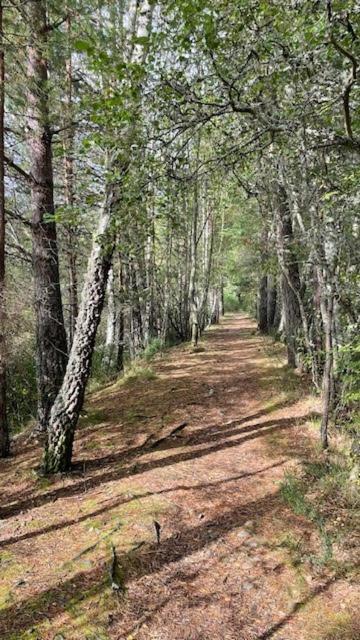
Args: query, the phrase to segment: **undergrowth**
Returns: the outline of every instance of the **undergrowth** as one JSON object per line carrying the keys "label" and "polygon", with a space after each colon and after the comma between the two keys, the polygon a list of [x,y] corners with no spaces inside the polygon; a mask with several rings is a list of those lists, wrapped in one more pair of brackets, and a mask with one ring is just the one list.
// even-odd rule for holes
{"label": "undergrowth", "polygon": [[360,620],[356,616],[349,612],[344,612],[340,613],[335,613],[331,615],[331,618],[328,617],[322,629],[314,630],[313,640],[360,640]]}
{"label": "undergrowth", "polygon": [[132,365],[126,370],[123,376],[119,379],[118,383],[119,385],[132,384],[136,382],[143,381],[148,381],[156,379],[156,374],[152,368],[140,361],[134,361]]}
{"label": "undergrowth", "polygon": [[161,354],[165,351],[166,347],[163,340],[157,337],[152,339],[147,346],[143,352],[142,357],[147,361],[151,361],[156,355]]}
{"label": "undergrowth", "polygon": [[349,479],[349,469],[345,461],[338,457],[334,459],[314,459],[303,462],[302,470],[299,474],[287,473],[280,487],[280,492],[283,499],[296,515],[304,517],[316,527],[321,543],[321,554],[309,557],[312,564],[322,566],[330,563],[337,564],[337,560],[334,557],[334,544],[341,545],[352,533],[355,510],[359,505],[359,498]]}
{"label": "undergrowth", "polygon": [[104,356],[104,352],[100,349],[94,352],[92,363],[91,377],[89,383],[89,392],[97,391],[108,384],[112,384],[115,380],[118,384],[124,384],[144,380],[152,380],[156,378],[154,371],[148,364],[158,355],[163,353],[167,347],[160,338],[154,338],[142,353],[140,357],[132,361],[127,356],[125,359],[123,372],[119,373],[116,369],[113,362],[109,362]]}
{"label": "undergrowth", "polygon": [[[320,511],[317,504],[307,497],[307,486],[303,478],[299,478],[293,474],[288,473],[281,485],[280,490],[283,499],[293,511],[296,515],[304,517],[315,525],[318,531],[321,540],[322,550],[320,556],[310,556],[310,560],[312,564],[316,564],[323,565],[328,563],[333,557],[333,539],[331,534],[327,528],[325,520]],[[295,552],[299,553],[298,547]]]}

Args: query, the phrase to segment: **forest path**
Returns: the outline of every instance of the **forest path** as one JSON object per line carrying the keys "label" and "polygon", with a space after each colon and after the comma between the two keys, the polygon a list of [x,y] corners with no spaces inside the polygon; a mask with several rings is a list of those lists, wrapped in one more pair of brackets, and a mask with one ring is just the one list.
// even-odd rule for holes
{"label": "forest path", "polygon": [[[187,345],[172,349],[154,363],[155,376],[147,369],[138,369],[136,379],[117,383],[91,395],[76,441],[74,473],[50,480],[38,478],[32,471],[41,452],[19,439],[17,456],[1,464],[0,555],[0,639],[5,640],[92,640],[120,639],[137,640],[306,640],[315,639],[329,616],[341,611],[345,591],[348,604],[354,595],[346,582],[297,562],[300,546],[316,553],[319,537],[312,524],[294,514],[284,505],[279,488],[286,471],[297,466],[313,446],[310,421],[315,401],[305,393],[303,381],[285,368],[282,348],[259,336],[252,319],[234,314],[206,333],[203,350],[193,353]],[[110,541],[116,547],[118,593],[109,589]],[[156,543],[154,520],[161,525],[160,544]],[[187,425],[171,437],[165,436],[185,421]]]}

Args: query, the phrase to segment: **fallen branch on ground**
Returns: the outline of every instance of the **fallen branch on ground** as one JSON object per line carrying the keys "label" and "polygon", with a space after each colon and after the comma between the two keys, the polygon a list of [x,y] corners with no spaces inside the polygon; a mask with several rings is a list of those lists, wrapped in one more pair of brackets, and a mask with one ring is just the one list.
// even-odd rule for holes
{"label": "fallen branch on ground", "polygon": [[163,436],[148,444],[151,438],[148,439],[147,443],[150,448],[154,448],[160,444],[167,439],[178,433],[184,429],[184,428],[189,424],[185,421],[175,427],[171,429],[168,433],[164,434]]}

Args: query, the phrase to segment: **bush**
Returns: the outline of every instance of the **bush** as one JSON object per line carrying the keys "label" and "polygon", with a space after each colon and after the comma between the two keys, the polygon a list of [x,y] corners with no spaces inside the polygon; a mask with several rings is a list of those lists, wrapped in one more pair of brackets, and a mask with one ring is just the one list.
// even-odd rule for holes
{"label": "bush", "polygon": [[119,381],[120,384],[132,383],[140,381],[148,381],[156,379],[156,375],[154,371],[149,367],[141,365],[143,364],[139,361],[135,361],[125,373],[123,377]]}
{"label": "bush", "polygon": [[156,354],[161,353],[164,351],[165,347],[163,341],[158,337],[152,339],[151,340],[148,345],[145,349],[143,353],[143,358],[148,361],[154,358]]}
{"label": "bush", "polygon": [[10,433],[16,433],[20,431],[28,421],[36,417],[37,401],[36,366],[34,353],[31,350],[19,353],[16,358],[13,357],[8,364],[7,371],[7,403],[8,417]]}

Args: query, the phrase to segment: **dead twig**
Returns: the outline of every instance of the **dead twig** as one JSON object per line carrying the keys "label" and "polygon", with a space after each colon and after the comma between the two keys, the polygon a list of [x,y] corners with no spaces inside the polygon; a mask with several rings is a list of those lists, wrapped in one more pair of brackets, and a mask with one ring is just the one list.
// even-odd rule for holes
{"label": "dead twig", "polygon": [[154,448],[156,447],[164,441],[169,438],[183,430],[188,424],[186,421],[184,421],[172,429],[167,433],[150,444],[150,448]]}

